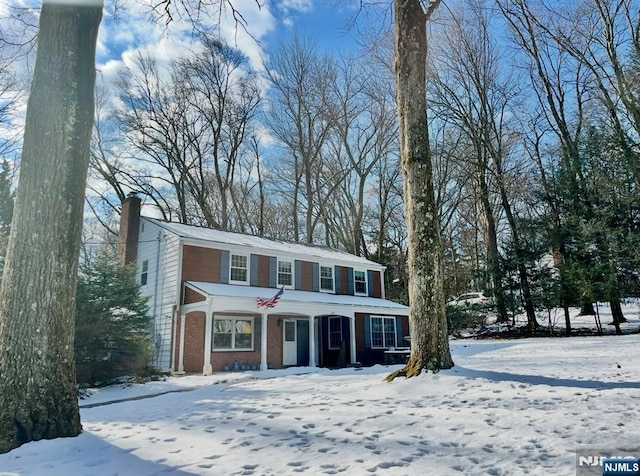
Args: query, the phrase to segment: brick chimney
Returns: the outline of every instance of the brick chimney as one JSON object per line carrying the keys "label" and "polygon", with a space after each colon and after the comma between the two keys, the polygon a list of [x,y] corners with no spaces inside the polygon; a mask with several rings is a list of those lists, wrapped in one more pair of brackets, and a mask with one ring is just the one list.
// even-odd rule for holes
{"label": "brick chimney", "polygon": [[122,204],[121,209],[120,225],[118,239],[118,259],[119,263],[125,265],[136,261],[137,257],[138,240],[139,232],[140,220],[141,200],[135,192],[131,192]]}

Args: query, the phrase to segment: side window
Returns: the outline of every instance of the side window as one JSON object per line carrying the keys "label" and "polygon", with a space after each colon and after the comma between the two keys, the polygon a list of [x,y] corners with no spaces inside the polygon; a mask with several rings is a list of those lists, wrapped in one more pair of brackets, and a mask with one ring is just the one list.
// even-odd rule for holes
{"label": "side window", "polygon": [[355,294],[363,295],[367,295],[367,272],[363,271],[354,270],[354,286]]}
{"label": "side window", "polygon": [[231,254],[230,259],[230,269],[229,282],[234,283],[239,283],[246,284],[248,281],[248,259],[246,255],[241,255]]}
{"label": "side window", "polygon": [[143,286],[147,284],[148,280],[148,260],[144,260],[142,263],[142,266],[140,280],[140,284]]}
{"label": "side window", "polygon": [[277,267],[278,267],[277,276],[277,287],[288,286],[293,286],[293,263],[290,261],[282,261],[278,260]]}
{"label": "side window", "polygon": [[333,274],[334,268],[327,266],[320,266],[320,290],[327,292],[334,292],[334,278]]}

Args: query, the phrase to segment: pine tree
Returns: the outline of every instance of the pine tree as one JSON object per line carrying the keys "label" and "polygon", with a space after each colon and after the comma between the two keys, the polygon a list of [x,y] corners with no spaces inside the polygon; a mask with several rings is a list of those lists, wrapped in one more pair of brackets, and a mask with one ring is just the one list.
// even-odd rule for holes
{"label": "pine tree", "polygon": [[118,264],[115,253],[102,249],[92,261],[82,265],[78,279],[76,314],[75,354],[78,382],[92,385],[110,383],[115,377],[146,371],[151,349],[151,338],[150,331],[151,321],[146,298],[142,296],[140,285],[136,282],[135,265],[122,266]]}

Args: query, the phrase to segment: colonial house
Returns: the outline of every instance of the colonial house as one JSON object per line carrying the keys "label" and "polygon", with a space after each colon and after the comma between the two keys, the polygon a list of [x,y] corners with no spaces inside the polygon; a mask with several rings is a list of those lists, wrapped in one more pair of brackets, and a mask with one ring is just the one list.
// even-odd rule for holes
{"label": "colonial house", "polygon": [[408,307],[385,299],[384,266],[358,256],[324,247],[291,243],[254,236],[168,222],[140,216],[141,199],[131,194],[122,205],[119,256],[121,263],[136,263],[138,276],[144,294],[149,296],[149,305],[154,318],[157,368],[164,372],[209,374],[225,370],[281,368],[289,366],[343,366],[351,364],[369,365],[382,362],[399,347],[403,347],[409,334]]}

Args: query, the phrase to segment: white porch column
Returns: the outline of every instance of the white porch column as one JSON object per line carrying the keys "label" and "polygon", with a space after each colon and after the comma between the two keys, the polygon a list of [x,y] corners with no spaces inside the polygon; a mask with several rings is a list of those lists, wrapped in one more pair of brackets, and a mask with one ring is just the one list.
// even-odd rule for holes
{"label": "white porch column", "polygon": [[308,319],[309,321],[309,367],[317,367],[316,358],[316,352],[315,329],[315,317],[310,315]]}
{"label": "white porch column", "polygon": [[207,300],[207,310],[205,316],[205,335],[204,356],[204,360],[203,375],[208,376],[212,374],[211,354],[212,346],[212,331],[213,321],[212,300],[210,296]]}
{"label": "white porch column", "polygon": [[267,326],[268,314],[260,314],[261,318],[261,355],[260,370],[263,371],[268,369],[267,354]]}
{"label": "white porch column", "polygon": [[350,363],[354,365],[357,361],[356,354],[356,343],[355,320],[355,315],[353,314],[349,316],[350,341]]}
{"label": "white porch column", "polygon": [[178,362],[178,373],[183,375],[184,371],[184,352],[185,340],[186,314],[181,312],[180,327],[180,342]]}

